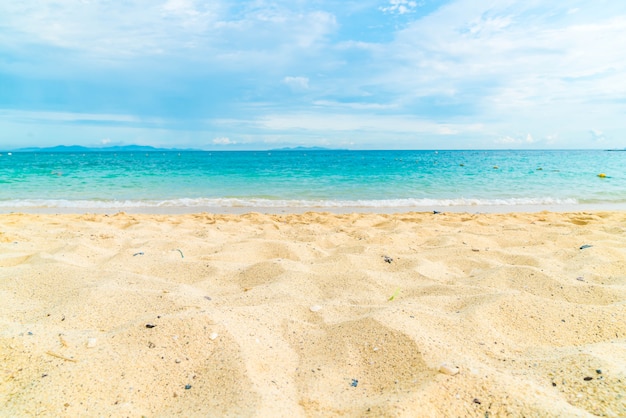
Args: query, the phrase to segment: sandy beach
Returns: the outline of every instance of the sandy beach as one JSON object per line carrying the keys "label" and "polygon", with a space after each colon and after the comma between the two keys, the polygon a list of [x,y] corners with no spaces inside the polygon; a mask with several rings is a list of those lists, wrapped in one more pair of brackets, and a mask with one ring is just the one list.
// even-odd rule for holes
{"label": "sandy beach", "polygon": [[487,214],[451,213],[348,214],[321,213],[216,215],[212,214],[1,214],[0,224],[0,416],[30,417],[118,416],[141,417],[197,416],[320,417],[325,416],[456,417],[540,416],[553,417],[626,416],[626,211]]}

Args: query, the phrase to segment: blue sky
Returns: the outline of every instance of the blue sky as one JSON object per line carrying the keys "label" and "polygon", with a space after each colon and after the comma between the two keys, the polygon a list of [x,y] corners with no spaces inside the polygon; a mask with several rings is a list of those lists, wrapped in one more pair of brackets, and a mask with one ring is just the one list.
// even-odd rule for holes
{"label": "blue sky", "polygon": [[263,149],[287,146],[318,146],[363,149],[622,148],[626,147],[626,2],[613,0],[569,1],[293,0],[211,0],[19,0],[0,3],[0,149],[61,144],[95,146],[136,144],[169,147],[209,149]]}

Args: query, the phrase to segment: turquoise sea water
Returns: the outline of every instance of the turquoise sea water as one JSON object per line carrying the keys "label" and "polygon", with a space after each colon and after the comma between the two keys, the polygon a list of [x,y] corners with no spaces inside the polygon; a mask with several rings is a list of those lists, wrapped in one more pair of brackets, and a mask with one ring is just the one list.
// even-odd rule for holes
{"label": "turquoise sea water", "polygon": [[[569,151],[269,151],[247,152],[165,152],[13,153],[0,155],[0,210],[62,209],[69,210],[132,210],[136,211],[175,208],[190,211],[220,211],[232,208],[254,211],[260,208],[329,210],[347,208],[370,210],[386,209],[411,210],[453,209],[458,207],[499,208],[508,212],[523,207],[569,208],[593,204],[626,208],[626,151]],[[597,177],[605,172],[606,178]]]}

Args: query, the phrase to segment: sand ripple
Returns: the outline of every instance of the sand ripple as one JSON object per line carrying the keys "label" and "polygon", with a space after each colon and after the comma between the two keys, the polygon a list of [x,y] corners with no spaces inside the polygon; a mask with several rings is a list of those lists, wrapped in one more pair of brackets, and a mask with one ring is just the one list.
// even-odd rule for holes
{"label": "sand ripple", "polygon": [[[507,416],[626,416],[626,214],[621,212],[506,214],[333,214],[312,212],[299,215],[172,215],[0,215],[0,411],[7,416]],[[458,374],[440,373],[441,364],[460,370]]]}

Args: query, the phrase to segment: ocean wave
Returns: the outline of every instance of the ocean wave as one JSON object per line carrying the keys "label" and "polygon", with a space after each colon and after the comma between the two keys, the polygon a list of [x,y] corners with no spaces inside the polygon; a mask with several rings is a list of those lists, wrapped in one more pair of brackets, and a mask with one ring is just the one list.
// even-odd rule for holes
{"label": "ocean wave", "polygon": [[166,208],[308,208],[408,208],[471,206],[526,206],[575,205],[579,203],[577,199],[537,198],[472,199],[461,198],[453,199],[398,199],[376,200],[278,200],[249,198],[245,199],[237,198],[183,198],[181,199],[155,200],[87,200],[39,199],[5,200],[0,201],[0,208],[44,208],[117,209]]}

